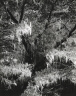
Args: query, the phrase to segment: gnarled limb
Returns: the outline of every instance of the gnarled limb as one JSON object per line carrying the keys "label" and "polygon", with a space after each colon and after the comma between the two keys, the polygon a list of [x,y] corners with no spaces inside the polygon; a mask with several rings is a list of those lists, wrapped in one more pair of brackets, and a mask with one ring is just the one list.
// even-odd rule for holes
{"label": "gnarled limb", "polygon": [[48,15],[47,21],[44,28],[43,32],[37,35],[37,37],[41,37],[44,33],[48,27],[49,25],[50,20],[52,15],[52,13],[56,4],[56,2],[59,0],[55,0],[55,2],[54,3],[50,2],[51,3],[51,7],[50,12]]}
{"label": "gnarled limb", "polygon": [[24,11],[24,7],[27,2],[27,0],[23,0],[23,3],[21,9],[21,13],[19,21],[20,24],[21,22],[23,17]]}
{"label": "gnarled limb", "polygon": [[18,24],[18,22],[10,11],[6,6],[3,1],[0,0],[0,2],[4,7],[4,8],[6,11],[6,13],[7,11],[13,21],[14,23]]}
{"label": "gnarled limb", "polygon": [[63,42],[67,41],[68,38],[72,36],[73,33],[76,29],[76,23],[73,28],[69,31],[69,33],[66,37],[61,39],[61,41],[57,42],[56,43],[54,47],[55,48],[59,47]]}

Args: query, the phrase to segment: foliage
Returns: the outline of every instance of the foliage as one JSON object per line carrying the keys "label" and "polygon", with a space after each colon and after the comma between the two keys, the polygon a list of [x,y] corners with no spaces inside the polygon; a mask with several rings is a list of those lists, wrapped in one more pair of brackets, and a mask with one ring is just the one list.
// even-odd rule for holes
{"label": "foliage", "polygon": [[[75,73],[76,75],[76,69],[73,70],[74,66],[74,62],[70,60],[74,54],[68,57],[70,58],[68,60],[66,54],[68,54],[66,51],[65,53],[64,49],[69,51],[70,50],[68,47],[70,44],[67,45],[68,39],[74,35],[75,35],[76,23],[76,1],[74,0],[21,0],[2,0],[4,1],[0,1],[0,30],[0,64],[0,75],[1,73],[0,80],[0,88],[3,90],[2,93],[7,92],[6,96],[10,95],[9,91],[13,89],[13,92],[10,93],[16,92],[16,90],[24,92],[22,90],[26,89],[24,94],[22,95],[25,96],[38,96],[51,95],[55,96],[62,95],[65,90],[71,90],[71,88],[70,87],[66,88],[63,84],[68,84],[67,86],[71,86],[72,84],[72,88],[74,88],[73,83],[76,83],[76,78]],[[31,30],[32,28],[31,35],[21,34],[26,31],[25,29],[24,22],[29,26],[31,21],[32,26]],[[29,62],[33,64],[28,66],[25,61],[30,61],[32,56],[34,62]],[[21,42],[18,42],[18,40],[16,32],[20,32],[20,37],[19,37]],[[56,45],[58,45],[57,46],[59,50],[54,52],[53,51]],[[71,50],[73,50],[73,45],[76,43],[72,42],[71,45]],[[25,43],[25,45],[23,42],[21,36],[23,35]],[[33,72],[36,73],[32,77]],[[68,78],[68,80],[63,80],[61,79],[65,79]],[[50,92],[47,91],[48,87]],[[17,96],[21,94],[16,94]],[[28,48],[26,47],[28,44]],[[65,48],[63,48],[64,46],[65,44]],[[59,93],[62,92],[62,94]]]}

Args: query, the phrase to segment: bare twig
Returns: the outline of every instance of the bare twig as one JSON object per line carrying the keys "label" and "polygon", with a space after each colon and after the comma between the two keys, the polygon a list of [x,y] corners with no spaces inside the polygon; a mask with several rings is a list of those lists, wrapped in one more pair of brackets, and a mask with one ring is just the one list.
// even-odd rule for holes
{"label": "bare twig", "polygon": [[63,24],[63,26],[68,32],[71,31],[67,28],[65,24]]}
{"label": "bare twig", "polygon": [[71,36],[72,36],[72,34],[76,29],[76,23],[69,33],[68,38]]}

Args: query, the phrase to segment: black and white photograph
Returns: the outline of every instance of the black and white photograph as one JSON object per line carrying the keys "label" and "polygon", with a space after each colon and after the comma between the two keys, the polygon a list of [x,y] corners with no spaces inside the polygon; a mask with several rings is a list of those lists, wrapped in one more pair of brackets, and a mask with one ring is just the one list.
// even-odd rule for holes
{"label": "black and white photograph", "polygon": [[0,0],[0,96],[76,96],[76,0]]}

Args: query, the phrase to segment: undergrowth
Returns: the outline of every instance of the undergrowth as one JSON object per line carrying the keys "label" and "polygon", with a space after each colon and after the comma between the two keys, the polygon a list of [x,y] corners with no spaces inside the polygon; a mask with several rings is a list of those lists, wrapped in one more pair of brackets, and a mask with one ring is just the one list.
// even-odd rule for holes
{"label": "undergrowth", "polygon": [[[0,95],[3,96],[10,96],[8,95],[14,96],[12,95],[16,96],[15,95],[17,96],[17,94],[21,94],[26,87],[27,87],[28,83],[29,79],[30,81],[31,75],[31,71],[28,67],[28,65],[20,64],[19,65],[15,65],[7,66],[0,65]],[[18,92],[20,93],[17,93]]]}

